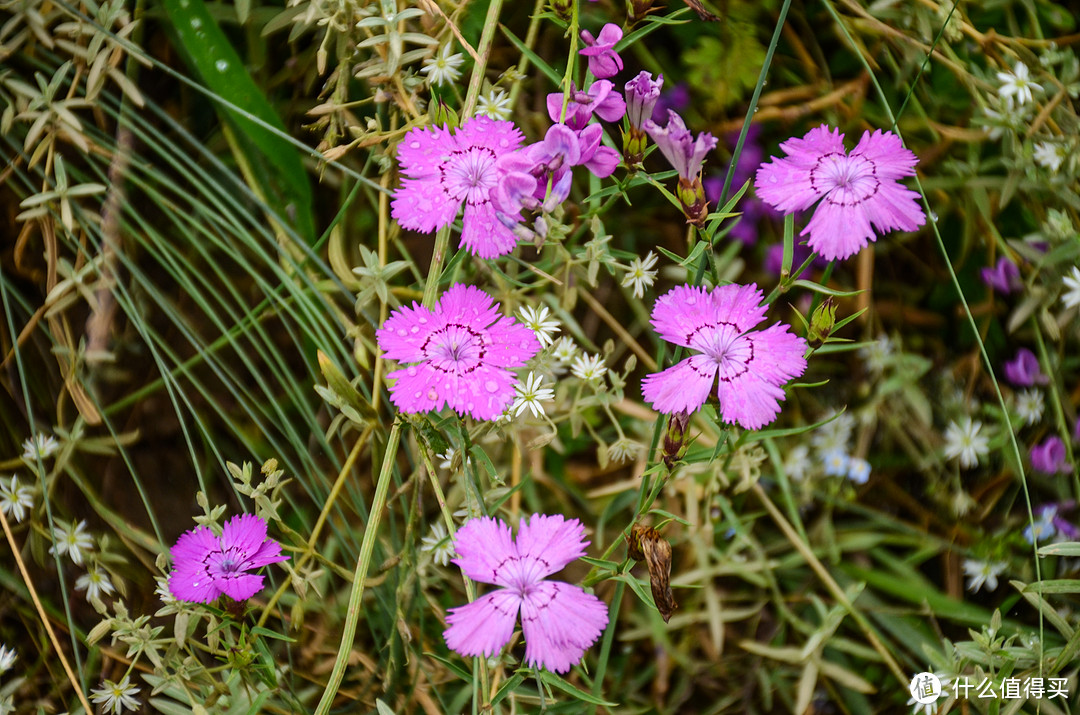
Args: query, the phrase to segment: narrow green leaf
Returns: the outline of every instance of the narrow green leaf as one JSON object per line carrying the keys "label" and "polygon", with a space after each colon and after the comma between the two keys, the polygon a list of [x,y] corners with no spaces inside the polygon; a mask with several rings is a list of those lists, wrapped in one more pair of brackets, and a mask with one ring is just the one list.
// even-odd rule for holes
{"label": "narrow green leaf", "polygon": [[281,203],[283,220],[291,221],[294,228],[309,243],[315,240],[311,187],[296,148],[264,125],[285,133],[284,125],[267,99],[247,72],[242,61],[210,13],[202,0],[162,0],[162,6],[178,39],[178,47],[206,87],[215,95],[228,101],[240,111],[217,104],[217,111],[233,128],[238,139],[247,146],[247,154],[244,158],[250,165],[269,204]]}
{"label": "narrow green leaf", "polygon": [[564,680],[557,675],[541,669],[538,673],[539,679],[546,684],[550,685],[570,694],[574,696],[578,700],[599,706],[608,707],[616,707],[618,703],[605,701],[577,688]]}

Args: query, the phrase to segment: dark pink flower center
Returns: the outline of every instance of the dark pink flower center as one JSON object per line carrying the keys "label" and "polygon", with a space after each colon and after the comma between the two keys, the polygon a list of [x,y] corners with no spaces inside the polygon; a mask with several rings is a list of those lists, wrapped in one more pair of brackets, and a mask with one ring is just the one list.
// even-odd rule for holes
{"label": "dark pink flower center", "polygon": [[819,158],[810,172],[809,181],[814,190],[824,195],[824,201],[831,204],[847,207],[859,205],[877,194],[881,184],[876,174],[876,164],[863,156],[848,156],[840,152],[832,152]]}
{"label": "dark pink flower center", "polygon": [[433,332],[425,341],[421,348],[426,359],[435,370],[444,373],[461,375],[470,373],[480,366],[486,353],[485,336],[469,326],[455,323],[449,323],[443,327]]}
{"label": "dark pink flower center", "polygon": [[470,148],[453,152],[441,166],[442,179],[440,183],[446,193],[457,202],[463,200],[472,205],[487,202],[491,190],[497,184],[497,174],[495,170],[496,156],[493,151],[485,147],[470,147]]}

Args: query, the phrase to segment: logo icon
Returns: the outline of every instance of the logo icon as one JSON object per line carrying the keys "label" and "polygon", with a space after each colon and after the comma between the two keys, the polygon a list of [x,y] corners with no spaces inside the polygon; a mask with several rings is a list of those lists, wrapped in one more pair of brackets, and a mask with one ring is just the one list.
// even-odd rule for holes
{"label": "logo icon", "polygon": [[932,673],[926,672],[922,672],[913,677],[909,686],[909,690],[911,695],[918,704],[933,704],[942,694],[942,686],[938,677]]}

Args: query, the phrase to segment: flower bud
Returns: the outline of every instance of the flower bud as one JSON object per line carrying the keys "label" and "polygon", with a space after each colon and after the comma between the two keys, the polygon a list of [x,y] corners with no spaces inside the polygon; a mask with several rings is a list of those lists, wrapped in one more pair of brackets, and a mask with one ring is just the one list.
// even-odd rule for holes
{"label": "flower bud", "polygon": [[668,428],[664,438],[663,445],[662,458],[665,464],[669,469],[684,456],[688,447],[686,436],[690,420],[690,413],[686,411],[671,414],[669,419]]}
{"label": "flower bud", "polygon": [[834,327],[837,307],[835,302],[831,296],[816,308],[812,315],[807,338],[810,345],[815,348],[820,347],[830,335]]}

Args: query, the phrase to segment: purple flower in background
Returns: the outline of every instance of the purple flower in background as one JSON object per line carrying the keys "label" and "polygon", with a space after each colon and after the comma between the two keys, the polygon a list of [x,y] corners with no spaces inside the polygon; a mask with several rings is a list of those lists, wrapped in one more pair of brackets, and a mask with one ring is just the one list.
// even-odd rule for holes
{"label": "purple flower in background", "polygon": [[1039,471],[1050,475],[1069,472],[1069,468],[1066,459],[1066,450],[1064,442],[1058,436],[1051,436],[1039,444],[1030,448],[1030,459],[1033,468]]}
{"label": "purple flower in background", "polygon": [[402,227],[428,233],[451,223],[464,202],[465,208],[462,224],[461,246],[481,258],[493,258],[511,252],[517,243],[516,237],[497,219],[489,196],[498,183],[496,164],[499,157],[518,148],[524,138],[512,122],[479,117],[468,120],[454,134],[444,127],[416,128],[409,131],[398,146],[398,161],[405,178],[395,194],[391,207],[392,216]]}
{"label": "purple flower in background", "polygon": [[626,112],[626,104],[622,97],[614,88],[613,83],[608,80],[598,80],[589,87],[588,91],[578,91],[575,84],[571,83],[570,97],[567,104],[565,118],[561,118],[564,96],[561,92],[547,95],[546,103],[552,122],[564,123],[570,128],[576,131],[584,129],[594,114],[604,121],[612,122],[620,120]]}
{"label": "purple flower in background", "polygon": [[654,122],[660,122],[667,118],[669,109],[678,112],[684,110],[690,105],[690,94],[686,83],[678,83],[667,91],[661,93],[654,107],[653,112],[651,117]]}
{"label": "purple flower in background", "polygon": [[1044,385],[1048,383],[1048,378],[1042,374],[1038,360],[1032,351],[1026,348],[1020,348],[1013,360],[1005,363],[1004,368],[1006,379],[1015,386],[1029,387],[1035,384]]}
{"label": "purple flower in background", "polygon": [[731,284],[708,291],[703,287],[679,286],[657,300],[650,320],[660,336],[667,341],[700,352],[659,373],[647,375],[642,384],[642,395],[660,412],[668,414],[699,409],[705,402],[719,377],[717,391],[721,417],[725,423],[737,423],[747,429],[757,429],[773,421],[780,410],[779,401],[784,398],[783,383],[803,373],[807,365],[804,355],[807,342],[788,331],[787,325],[777,324],[760,331],[752,331],[765,317],[766,306],[760,305],[764,294],[754,285]]}
{"label": "purple flower in background", "polygon": [[1072,437],[1074,442],[1080,442],[1080,419],[1078,419],[1074,426]]}
{"label": "purple flower in background", "polygon": [[580,50],[580,55],[588,57],[589,70],[597,79],[605,79],[615,75],[624,68],[621,58],[614,49],[614,45],[622,39],[623,33],[620,27],[614,24],[608,23],[602,29],[596,38],[587,30],[581,31],[581,39],[587,46]]}
{"label": "purple flower in background", "polygon": [[177,600],[207,604],[223,594],[236,601],[244,601],[262,589],[264,576],[246,572],[287,559],[279,543],[267,537],[267,524],[255,514],[236,515],[225,524],[220,537],[214,535],[210,528],[201,526],[182,535],[171,550],[173,569],[168,578],[168,588]]}
{"label": "purple flower in background", "polygon": [[758,197],[786,213],[804,210],[820,201],[810,221],[800,234],[809,236],[808,245],[828,260],[847,259],[876,239],[875,231],[882,232],[894,229],[913,231],[925,222],[925,215],[917,202],[918,194],[897,182],[900,178],[913,175],[917,157],[903,146],[899,138],[890,132],[865,132],[856,147],[848,155],[843,146],[843,134],[824,125],[810,131],[802,138],[791,138],[779,146],[787,155],[759,167],[755,182]]}
{"label": "purple flower in background", "polygon": [[1022,285],[1018,267],[1003,255],[998,261],[995,267],[983,267],[980,272],[982,281],[997,292],[1003,294],[1008,294],[1020,289]]}
{"label": "purple flower in background", "polygon": [[1035,513],[1043,519],[1045,514],[1049,514],[1050,520],[1057,533],[1067,540],[1073,541],[1080,540],[1080,530],[1072,523],[1063,517],[1061,513],[1073,510],[1077,503],[1073,500],[1066,500],[1061,502],[1045,504],[1036,508]]}
{"label": "purple flower in background", "polygon": [[446,404],[460,414],[487,421],[498,417],[513,399],[515,376],[508,368],[523,366],[541,348],[533,332],[510,317],[501,315],[491,297],[476,287],[456,283],[443,294],[432,309],[416,304],[395,310],[376,333],[377,340],[387,359],[414,364],[388,373],[386,378],[397,381],[390,388],[392,401],[402,412],[415,413],[439,410]]}
{"label": "purple flower in background", "polygon": [[546,579],[585,553],[584,529],[578,520],[567,520],[561,515],[535,515],[529,520],[521,520],[515,540],[505,522],[488,517],[470,519],[457,533],[454,546],[458,557],[453,560],[471,580],[501,587],[463,606],[448,609],[444,638],[449,648],[465,656],[494,656],[509,642],[520,614],[525,646],[525,662],[532,667],[542,667],[557,673],[567,672],[599,637],[608,620],[607,605],[578,586]]}

